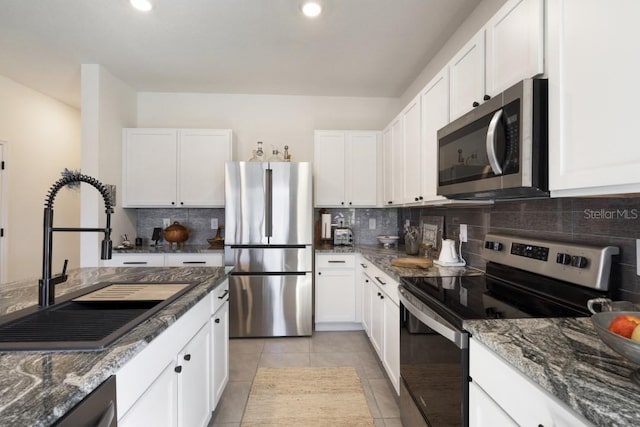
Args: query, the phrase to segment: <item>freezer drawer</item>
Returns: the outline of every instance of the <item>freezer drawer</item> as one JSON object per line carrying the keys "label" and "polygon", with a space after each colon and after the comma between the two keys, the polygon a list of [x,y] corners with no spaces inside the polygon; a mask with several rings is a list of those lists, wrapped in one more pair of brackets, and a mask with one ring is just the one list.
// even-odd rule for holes
{"label": "freezer drawer", "polygon": [[312,246],[309,245],[286,246],[278,246],[262,247],[256,246],[229,246],[225,247],[225,265],[234,267],[234,273],[259,272],[312,272],[312,267],[313,251]]}
{"label": "freezer drawer", "polygon": [[230,329],[229,333],[231,338],[246,337],[310,336],[312,332],[312,273],[289,273],[284,275],[241,275],[233,274],[229,277],[230,293],[229,307],[230,313]]}

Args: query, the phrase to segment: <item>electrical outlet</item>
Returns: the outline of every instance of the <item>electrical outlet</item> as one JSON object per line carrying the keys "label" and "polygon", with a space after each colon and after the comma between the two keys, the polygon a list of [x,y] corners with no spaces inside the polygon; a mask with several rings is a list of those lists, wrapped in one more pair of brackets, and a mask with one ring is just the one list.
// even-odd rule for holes
{"label": "electrical outlet", "polygon": [[460,224],[460,229],[459,236],[460,242],[467,242],[468,237],[467,236],[467,224]]}
{"label": "electrical outlet", "polygon": [[369,221],[369,229],[371,230],[375,230],[376,228],[376,218],[370,218]]}
{"label": "electrical outlet", "polygon": [[637,271],[637,275],[639,275],[640,277],[640,239],[636,239],[636,259]]}
{"label": "electrical outlet", "polygon": [[211,229],[213,230],[217,230],[218,226],[218,219],[216,218],[211,218]]}
{"label": "electrical outlet", "polygon": [[163,228],[167,228],[170,224],[170,218],[163,218]]}

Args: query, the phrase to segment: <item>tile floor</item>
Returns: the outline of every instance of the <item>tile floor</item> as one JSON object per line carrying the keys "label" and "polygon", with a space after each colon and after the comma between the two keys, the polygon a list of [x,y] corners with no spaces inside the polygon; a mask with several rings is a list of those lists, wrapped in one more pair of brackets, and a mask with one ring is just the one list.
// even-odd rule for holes
{"label": "tile floor", "polygon": [[360,378],[370,411],[376,426],[401,426],[397,397],[364,331],[352,332],[314,332],[312,337],[253,339],[231,339],[230,344],[230,379],[212,420],[211,427],[225,427],[240,426],[254,376],[258,367],[295,367],[304,366],[355,367]]}

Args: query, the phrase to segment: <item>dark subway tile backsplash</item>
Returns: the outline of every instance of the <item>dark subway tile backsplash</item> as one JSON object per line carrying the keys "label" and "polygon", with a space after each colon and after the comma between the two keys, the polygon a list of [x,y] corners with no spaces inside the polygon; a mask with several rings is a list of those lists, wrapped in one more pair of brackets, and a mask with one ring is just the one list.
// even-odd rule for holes
{"label": "dark subway tile backsplash", "polygon": [[427,215],[445,215],[445,226],[444,235],[448,238],[458,238],[460,224],[467,224],[469,243],[463,244],[462,255],[470,265],[481,269],[485,267],[481,252],[483,239],[487,232],[509,233],[545,239],[616,246],[620,247],[620,255],[614,257],[611,278],[614,298],[640,302],[640,277],[636,275],[636,247],[635,239],[640,238],[640,197],[618,198],[573,198],[539,199],[516,201],[500,201],[492,205],[480,207],[460,207],[402,208],[397,211],[399,226],[407,218],[418,223],[420,216]]}

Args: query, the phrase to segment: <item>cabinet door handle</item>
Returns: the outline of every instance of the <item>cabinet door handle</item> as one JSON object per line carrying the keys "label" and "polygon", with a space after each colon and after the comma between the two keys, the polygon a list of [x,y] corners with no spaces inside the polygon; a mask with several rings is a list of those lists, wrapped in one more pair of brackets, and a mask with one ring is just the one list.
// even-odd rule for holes
{"label": "cabinet door handle", "polygon": [[375,278],[380,284],[385,285],[386,285],[386,282],[383,282],[378,276],[374,276]]}
{"label": "cabinet door handle", "polygon": [[177,373],[181,373],[182,369],[182,366],[179,365],[175,367],[174,370]]}
{"label": "cabinet door handle", "polygon": [[361,265],[363,268],[367,268],[369,267],[365,264],[361,263]]}
{"label": "cabinet door handle", "polygon": [[321,275],[323,273],[319,272],[318,271],[318,275]]}
{"label": "cabinet door handle", "polygon": [[175,201],[174,203],[172,200],[171,205],[175,205]]}
{"label": "cabinet door handle", "polygon": [[423,196],[419,196],[419,200],[423,200]]}
{"label": "cabinet door handle", "polygon": [[346,261],[344,260],[328,260],[328,263],[346,263]]}
{"label": "cabinet door handle", "polygon": [[213,321],[217,324],[221,323],[220,322],[220,319],[218,318],[217,318]]}
{"label": "cabinet door handle", "polygon": [[366,281],[364,282],[369,283],[369,280],[367,279],[364,280]]}
{"label": "cabinet door handle", "polygon": [[227,295],[229,294],[229,290],[227,289],[222,295],[217,298],[220,299],[224,299],[226,296]]}
{"label": "cabinet door handle", "polygon": [[349,202],[349,205],[352,205],[352,202]]}
{"label": "cabinet door handle", "polygon": [[186,354],[183,356],[184,360],[189,361],[191,360],[191,354]]}
{"label": "cabinet door handle", "polygon": [[416,197],[415,196],[414,201],[419,201],[419,199],[420,198]]}
{"label": "cabinet door handle", "polygon": [[186,265],[191,264],[206,264],[206,261],[183,261],[182,264]]}
{"label": "cabinet door handle", "polygon": [[184,202],[180,202],[180,205],[184,205]]}
{"label": "cabinet door handle", "polygon": [[346,204],[343,202],[345,201],[341,202],[341,206],[342,205]]}
{"label": "cabinet door handle", "polygon": [[380,299],[383,300],[384,299],[384,295],[380,294]]}
{"label": "cabinet door handle", "polygon": [[122,263],[125,265],[145,265],[149,263],[146,261],[126,261]]}
{"label": "cabinet door handle", "polygon": [[388,201],[388,204],[392,204],[393,202],[392,201]]}
{"label": "cabinet door handle", "polygon": [[379,292],[377,292],[377,296],[380,297],[381,295],[381,293]]}
{"label": "cabinet door handle", "polygon": [[480,104],[477,102],[473,102],[472,106],[474,107],[474,108],[479,106]]}
{"label": "cabinet door handle", "polygon": [[491,99],[491,96],[487,94],[485,94],[483,98],[484,101],[487,101]]}

